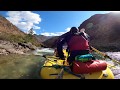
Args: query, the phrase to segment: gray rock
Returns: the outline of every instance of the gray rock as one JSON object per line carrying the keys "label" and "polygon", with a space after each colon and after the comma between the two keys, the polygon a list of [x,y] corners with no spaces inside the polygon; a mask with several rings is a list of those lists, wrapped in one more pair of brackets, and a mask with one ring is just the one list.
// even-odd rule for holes
{"label": "gray rock", "polygon": [[17,54],[24,54],[29,51],[31,50],[35,50],[37,47],[33,45],[31,44],[33,43],[14,43],[16,42],[10,43],[12,42],[0,40],[0,54],[5,54],[6,55],[10,53]]}

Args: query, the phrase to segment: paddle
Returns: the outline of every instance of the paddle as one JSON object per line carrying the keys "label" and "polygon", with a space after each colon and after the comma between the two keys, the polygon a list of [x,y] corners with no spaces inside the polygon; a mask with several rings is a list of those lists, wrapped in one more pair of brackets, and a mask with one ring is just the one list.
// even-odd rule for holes
{"label": "paddle", "polygon": [[63,79],[64,69],[63,67],[60,72],[55,79]]}
{"label": "paddle", "polygon": [[99,54],[100,54],[106,58],[108,58],[114,62],[120,64],[120,62],[114,59],[113,59],[105,53],[102,52],[98,50],[91,46],[92,50],[93,50]]}

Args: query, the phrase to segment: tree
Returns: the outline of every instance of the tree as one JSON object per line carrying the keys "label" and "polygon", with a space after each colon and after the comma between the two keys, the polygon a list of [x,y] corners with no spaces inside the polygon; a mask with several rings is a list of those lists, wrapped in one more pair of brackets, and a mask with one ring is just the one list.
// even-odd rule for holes
{"label": "tree", "polygon": [[32,27],[28,32],[28,34],[33,35],[34,34],[33,29]]}

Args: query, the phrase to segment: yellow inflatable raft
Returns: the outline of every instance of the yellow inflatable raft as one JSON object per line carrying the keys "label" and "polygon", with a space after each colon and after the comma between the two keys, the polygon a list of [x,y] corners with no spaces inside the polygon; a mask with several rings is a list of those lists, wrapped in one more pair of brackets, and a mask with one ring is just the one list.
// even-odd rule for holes
{"label": "yellow inflatable raft", "polygon": [[[47,59],[44,64],[42,68],[41,67],[40,76],[42,79],[114,79],[114,76],[110,68],[109,69],[109,64],[106,69],[107,70],[98,71],[100,72],[95,72],[87,74],[75,74],[70,72],[66,70],[65,69],[70,66],[68,64],[66,61],[67,60],[61,60],[54,56],[47,56],[46,59]],[[67,55],[67,54],[64,49],[64,53],[66,57]]]}

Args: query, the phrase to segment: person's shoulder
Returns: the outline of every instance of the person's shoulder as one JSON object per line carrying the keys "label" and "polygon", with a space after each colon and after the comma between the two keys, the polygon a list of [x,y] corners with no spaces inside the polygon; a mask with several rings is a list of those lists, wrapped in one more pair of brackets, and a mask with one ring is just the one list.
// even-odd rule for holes
{"label": "person's shoulder", "polygon": [[63,34],[59,37],[65,38],[63,37],[65,37],[71,34],[69,33],[71,32],[67,32]]}

